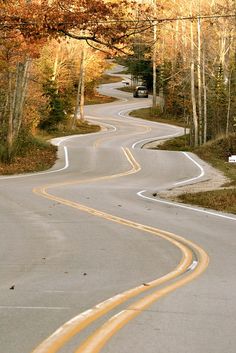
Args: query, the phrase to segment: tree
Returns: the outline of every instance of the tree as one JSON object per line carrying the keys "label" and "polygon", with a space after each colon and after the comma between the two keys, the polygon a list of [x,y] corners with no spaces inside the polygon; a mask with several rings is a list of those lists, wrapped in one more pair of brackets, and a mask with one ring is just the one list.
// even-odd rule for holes
{"label": "tree", "polygon": [[[50,82],[50,87],[54,88],[54,94],[45,94],[48,98],[48,107],[50,107],[50,101],[55,99],[55,94],[57,95],[57,99],[61,101],[62,112],[66,113],[64,121],[73,127],[76,125],[76,120],[80,118],[83,120],[83,116],[80,116],[80,108],[83,108],[83,103],[81,100],[81,81],[83,81],[83,89],[82,100],[87,97],[94,95],[95,90],[101,75],[108,65],[105,61],[105,54],[91,48],[83,41],[79,41],[72,39],[64,40],[59,43],[56,41],[50,41],[44,48],[41,53],[41,57],[37,61],[38,71],[38,75],[43,83],[44,93],[46,88],[48,93],[49,84]],[[42,113],[42,120],[41,127],[46,127],[45,122],[50,120],[49,109],[45,109]],[[75,115],[70,124],[70,117],[73,113]],[[56,54],[54,58],[51,54],[52,51]],[[56,123],[55,128],[57,124],[57,118],[54,122]]]}
{"label": "tree", "polygon": [[[51,97],[55,100],[55,94],[58,90],[58,98],[62,99],[63,93],[59,72],[70,72],[62,55],[60,42],[69,37],[78,40],[83,40],[96,49],[102,50],[106,47],[113,51],[127,52],[136,59],[136,43],[140,51],[140,36],[147,46],[138,61],[130,66],[143,72],[141,77],[149,84],[153,79],[150,62],[153,44],[157,47],[157,55],[153,67],[157,66],[157,81],[161,93],[165,94],[165,112],[170,106],[173,111],[174,102],[178,103],[178,113],[183,100],[183,111],[190,107],[188,103],[190,97],[192,102],[191,113],[195,145],[213,137],[219,132],[229,133],[233,129],[235,85],[235,20],[233,16],[235,9],[234,0],[201,0],[201,11],[197,5],[200,1],[192,3],[192,15],[186,14],[190,2],[186,0],[159,0],[154,20],[152,10],[142,1],[123,0],[119,1],[87,0],[33,0],[29,1],[21,0],[0,1],[0,98],[0,125],[1,141],[10,157],[15,142],[22,125],[27,89],[32,62],[41,52],[46,43],[55,39],[55,57],[50,78],[52,87],[56,89]],[[221,97],[225,110],[220,110],[220,105],[214,104],[219,101],[219,95],[215,89],[220,65],[222,66],[221,88],[224,93]],[[153,25],[157,30],[157,43],[153,42]],[[214,130],[215,118],[219,123],[219,128]],[[78,61],[82,58],[79,54]]]}
{"label": "tree", "polygon": [[[1,97],[2,101],[0,115],[2,141],[6,154],[6,159],[10,159],[14,149],[14,144],[17,139],[22,123],[23,112],[27,89],[30,64],[32,59],[39,54],[39,49],[49,39],[54,38],[58,40],[67,36],[101,45],[105,45],[110,48],[116,48],[126,35],[127,24],[120,21],[114,29],[113,23],[119,10],[120,19],[126,13],[125,8],[115,3],[109,3],[99,0],[90,1],[86,0],[81,1],[77,0],[73,0],[69,2],[63,0],[59,1],[33,0],[29,2],[24,0],[13,0],[5,1],[1,0],[0,17],[0,26],[1,66],[7,69],[0,73],[7,86],[6,94],[1,88]],[[55,100],[55,95],[53,94],[54,102],[59,110],[58,100]],[[120,3],[127,5],[125,0]],[[51,81],[56,80],[53,75]],[[55,60],[55,72],[57,64]]]}

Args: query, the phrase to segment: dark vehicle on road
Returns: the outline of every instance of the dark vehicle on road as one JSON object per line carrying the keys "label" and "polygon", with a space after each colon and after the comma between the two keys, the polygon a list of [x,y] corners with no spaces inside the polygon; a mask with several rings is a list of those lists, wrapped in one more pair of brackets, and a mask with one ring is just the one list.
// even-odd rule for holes
{"label": "dark vehicle on road", "polygon": [[137,86],[134,91],[133,93],[133,97],[137,98],[141,97],[142,98],[148,98],[148,90],[146,86]]}

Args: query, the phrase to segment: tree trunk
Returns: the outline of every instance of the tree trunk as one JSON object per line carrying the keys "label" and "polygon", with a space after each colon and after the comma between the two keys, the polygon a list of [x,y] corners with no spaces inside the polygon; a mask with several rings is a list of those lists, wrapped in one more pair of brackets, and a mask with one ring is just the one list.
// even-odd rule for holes
{"label": "tree trunk", "polygon": [[203,143],[206,143],[207,141],[207,91],[206,80],[205,63],[205,45],[203,45],[203,66],[202,71],[203,79],[202,77],[203,85],[203,92],[204,108],[203,125]]}
{"label": "tree trunk", "polygon": [[195,68],[194,49],[194,38],[193,29],[193,25],[192,21],[190,25],[191,43],[191,91],[192,111],[193,117],[194,137],[194,145],[195,147],[198,146],[198,118],[196,105],[195,88],[195,73],[194,66]]}
{"label": "tree trunk", "polygon": [[199,16],[198,18],[198,24],[197,28],[198,40],[198,63],[197,67],[198,87],[198,107],[199,125],[199,140],[200,146],[202,143],[202,101],[202,89],[201,70],[201,28],[201,21]]}
{"label": "tree trunk", "polygon": [[83,50],[81,64],[81,88],[80,105],[80,120],[83,121],[85,120],[84,114],[84,110],[85,92],[85,54],[86,56],[85,50],[85,46],[83,46]]}
{"label": "tree trunk", "polygon": [[55,53],[55,57],[53,65],[52,75],[51,80],[54,81],[55,81],[57,76],[58,70],[59,57],[60,45],[58,42],[57,45]]}
{"label": "tree trunk", "polygon": [[12,83],[13,79],[12,77],[13,75],[10,71],[8,74],[8,90],[7,101],[8,103],[6,107],[6,115],[8,115],[8,121],[7,119],[8,124],[7,129],[7,138],[6,136],[7,150],[8,157],[9,159],[11,154],[13,142],[13,111],[12,107],[13,95]]}
{"label": "tree trunk", "polygon": [[228,100],[227,113],[226,130],[226,136],[228,136],[229,132],[229,123],[230,117],[231,101],[231,81],[232,73],[231,71],[228,79],[229,80],[228,87]]}
{"label": "tree trunk", "polygon": [[[152,107],[155,109],[157,105],[157,81],[156,68],[157,50],[156,46],[157,36],[157,25],[155,21],[153,28],[153,43],[154,41],[153,48],[153,59],[152,57],[153,65],[153,98]],[[156,0],[153,0],[153,4],[154,18],[156,17]]]}
{"label": "tree trunk", "polygon": [[13,74],[11,73],[8,74],[8,95],[7,100],[8,104],[7,105],[8,107],[5,113],[8,117],[7,138],[6,137],[7,142],[7,146],[8,156],[10,158],[12,151],[14,141],[17,139],[20,129],[22,122],[24,104],[25,100],[28,81],[29,69],[30,61],[27,57],[23,63],[18,63],[15,76],[15,83],[13,83]]}
{"label": "tree trunk", "polygon": [[18,70],[19,72],[16,79],[15,96],[14,106],[13,121],[13,137],[15,140],[18,136],[20,128],[22,124],[23,110],[26,94],[28,84],[29,72],[29,68],[31,60],[27,58],[26,58],[24,62],[22,63],[18,63]]}
{"label": "tree trunk", "polygon": [[80,75],[79,79],[77,95],[76,104],[75,110],[72,123],[72,129],[74,129],[76,125],[76,121],[79,119],[84,120],[84,98],[85,78],[85,45],[83,45],[81,54],[80,65]]}

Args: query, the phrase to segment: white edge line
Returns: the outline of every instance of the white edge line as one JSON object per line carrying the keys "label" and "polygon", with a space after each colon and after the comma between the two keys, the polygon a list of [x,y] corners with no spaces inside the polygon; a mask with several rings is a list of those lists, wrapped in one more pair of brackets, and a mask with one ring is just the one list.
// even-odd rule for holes
{"label": "white edge line", "polygon": [[148,138],[140,140],[136,142],[132,145],[132,149],[135,149],[136,145],[146,141],[154,142],[155,141],[162,140],[174,137],[180,134],[179,133],[178,131],[177,133],[169,135],[158,137]]}
{"label": "white edge line", "polygon": [[185,180],[180,182],[174,183],[174,185],[179,185],[191,182],[192,181],[196,180],[200,178],[205,175],[204,169],[203,169],[201,165],[194,160],[187,152],[182,152],[185,156],[193,162],[200,170],[201,171],[199,175],[193,178]]}
{"label": "white edge line", "polygon": [[127,109],[122,110],[118,112],[118,115],[123,118],[132,118],[132,116],[123,115],[125,114],[123,113],[127,113],[137,109],[147,108],[150,107],[150,104],[146,104],[148,105],[135,106],[134,104],[134,107]]}
{"label": "white edge line", "polygon": [[[117,128],[113,125],[108,123],[102,122],[99,123],[102,125],[107,126],[112,128],[112,131],[117,131]],[[95,120],[95,121],[103,118],[98,117],[88,116],[87,116],[85,117],[91,120]],[[93,134],[102,134],[105,132],[96,132],[94,133],[79,135],[76,136],[87,136]],[[109,130],[108,132],[110,132]],[[106,131],[105,133],[107,133]]]}
{"label": "white edge line", "polygon": [[[65,163],[64,167],[63,167],[59,169],[42,172],[39,172],[26,174],[12,175],[4,177],[4,176],[0,177],[0,181],[3,180],[16,179],[21,178],[25,178],[34,176],[43,175],[59,172],[64,170],[68,168],[69,166],[68,148],[65,146],[63,146],[64,150],[64,157]],[[64,137],[52,139],[53,140],[58,141],[54,143],[55,146],[59,146],[64,142],[67,140],[78,137],[80,138],[85,136],[88,134],[75,134],[77,135],[72,135]],[[109,126],[115,131],[117,130],[115,126],[110,124],[105,123],[101,123],[104,125]],[[88,118],[92,119],[95,117],[89,116],[88,117]],[[97,132],[93,134],[97,134],[99,132]],[[102,134],[101,131],[100,134]]]}
{"label": "white edge line", "polygon": [[200,208],[197,208],[181,204],[174,202],[153,198],[146,196],[142,195],[148,190],[143,190],[139,192],[138,191],[137,195],[145,199],[146,199],[160,203],[166,204],[169,205],[176,207],[180,207],[181,208],[190,210],[202,213],[208,214],[214,216],[231,220],[236,221],[236,218],[217,213],[216,212],[204,210]]}
{"label": "white edge line", "polygon": [[[66,146],[64,146],[64,157],[65,163],[64,167],[63,167],[59,169],[42,172],[35,173],[23,174],[17,175],[13,175],[6,177],[0,177],[0,181],[3,180],[16,179],[21,178],[25,178],[29,177],[42,175],[54,173],[59,172],[68,168],[69,166],[68,150]],[[60,142],[59,144],[56,144],[56,146],[59,146]]]}
{"label": "white edge line", "polygon": [[198,265],[198,261],[197,260],[193,260],[192,264],[187,268],[187,271],[193,271],[197,266]]}

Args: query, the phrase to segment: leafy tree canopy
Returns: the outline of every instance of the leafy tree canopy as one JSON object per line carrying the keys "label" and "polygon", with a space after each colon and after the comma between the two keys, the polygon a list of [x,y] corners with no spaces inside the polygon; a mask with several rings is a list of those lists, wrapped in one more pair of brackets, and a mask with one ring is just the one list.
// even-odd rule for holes
{"label": "leafy tree canopy", "polygon": [[58,38],[62,36],[67,36],[79,39],[84,39],[90,42],[106,45],[111,48],[117,49],[117,45],[123,42],[124,38],[134,33],[137,29],[131,28],[129,21],[122,21],[129,19],[132,14],[133,8],[132,2],[127,0],[122,0],[118,2],[112,2],[100,0],[51,0],[33,0],[29,1],[23,0],[10,0],[6,1],[0,0],[0,33],[1,37],[9,38],[9,36],[20,34],[26,41],[35,42],[35,40],[40,40],[50,38]]}

